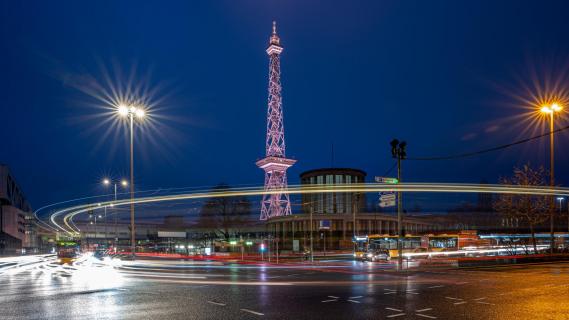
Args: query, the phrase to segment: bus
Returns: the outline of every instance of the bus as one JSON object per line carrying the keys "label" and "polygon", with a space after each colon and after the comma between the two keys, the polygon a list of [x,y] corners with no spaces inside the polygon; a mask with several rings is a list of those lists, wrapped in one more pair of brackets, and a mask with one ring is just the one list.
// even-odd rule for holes
{"label": "bus", "polygon": [[[485,239],[481,239],[475,230],[466,230],[451,234],[442,233],[436,234],[415,235],[407,234],[402,240],[402,250],[403,254],[411,253],[415,256],[424,253],[428,256],[429,252],[457,252],[472,249],[481,248],[485,248],[489,246],[489,241]],[[397,241],[398,235],[381,235],[377,234],[373,235],[356,237],[354,240],[355,247],[354,256],[357,260],[364,260],[366,254],[369,250],[384,249],[388,250],[390,258],[398,257]]]}
{"label": "bus", "polygon": [[[370,250],[386,249],[389,253],[389,257],[392,258],[398,257],[398,251],[397,244],[398,236],[385,234],[386,235],[375,234],[377,235],[372,235],[360,237],[356,237],[354,242],[355,244],[355,248],[354,257],[358,260],[364,260],[366,253]],[[402,238],[402,249],[403,253],[427,251],[426,250],[425,244],[422,236],[416,235],[409,235],[409,234]]]}
{"label": "bus", "polygon": [[67,264],[71,265],[75,261],[78,259],[80,252],[80,244],[74,241],[57,241],[57,253],[58,263],[62,265]]}

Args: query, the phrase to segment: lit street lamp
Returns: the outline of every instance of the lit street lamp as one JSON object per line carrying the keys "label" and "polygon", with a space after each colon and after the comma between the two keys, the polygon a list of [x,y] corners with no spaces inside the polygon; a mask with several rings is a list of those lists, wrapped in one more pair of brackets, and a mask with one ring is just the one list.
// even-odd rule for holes
{"label": "lit street lamp", "polygon": [[[563,108],[557,103],[553,103],[549,105],[545,105],[539,110],[544,114],[550,116],[550,171],[550,186],[553,188],[555,184],[554,179],[554,116],[556,112],[560,112]],[[553,253],[554,249],[554,199],[551,197],[550,214],[550,252]]]}
{"label": "lit street lamp", "polygon": [[145,116],[145,112],[143,109],[133,106],[129,106],[121,105],[118,109],[118,114],[122,117],[127,117],[129,121],[130,135],[130,195],[131,201],[130,205],[131,231],[131,247],[133,258],[135,255],[136,246],[135,237],[134,209],[134,164],[133,160],[134,142],[134,121],[135,117],[142,120]]}
{"label": "lit street lamp", "polygon": [[[106,178],[104,179],[103,180],[103,185],[108,186],[112,184],[114,187],[114,200],[116,203],[117,199],[117,181],[111,181],[110,179]],[[118,214],[119,213],[115,212],[115,236],[114,243],[115,251],[118,244]],[[120,181],[120,183],[123,187],[124,188],[128,187],[128,182],[124,179]],[[105,212],[105,238],[107,238],[107,234],[106,223],[107,225],[106,211]],[[113,207],[113,203],[109,206]]]}

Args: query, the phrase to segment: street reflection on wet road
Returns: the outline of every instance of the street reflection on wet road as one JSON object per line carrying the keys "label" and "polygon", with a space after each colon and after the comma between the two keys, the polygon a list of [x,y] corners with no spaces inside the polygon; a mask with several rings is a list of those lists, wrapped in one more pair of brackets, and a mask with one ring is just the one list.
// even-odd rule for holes
{"label": "street reflection on wet road", "polygon": [[569,312],[569,264],[563,263],[471,269],[429,270],[399,273],[381,266],[362,263],[349,263],[332,267],[331,265],[288,267],[272,265],[230,265],[217,263],[205,264],[177,261],[102,261],[86,256],[71,266],[61,266],[52,261],[43,261],[8,270],[0,269],[0,303],[4,307],[0,319],[150,319],[232,319],[236,318],[305,319],[325,318],[336,319],[566,319]]}

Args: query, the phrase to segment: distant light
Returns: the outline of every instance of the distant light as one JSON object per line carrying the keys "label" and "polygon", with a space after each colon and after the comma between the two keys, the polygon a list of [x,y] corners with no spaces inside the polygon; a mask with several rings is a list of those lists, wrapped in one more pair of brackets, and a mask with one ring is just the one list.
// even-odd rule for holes
{"label": "distant light", "polygon": [[541,108],[541,112],[546,113],[551,113],[552,111],[549,107],[545,106]]}
{"label": "distant light", "polygon": [[103,184],[105,185],[109,185],[110,184],[110,180],[106,178],[104,179],[103,180]]}
{"label": "distant light", "polygon": [[122,186],[124,187],[128,186],[128,182],[126,180],[122,180],[121,183]]}
{"label": "distant light", "polygon": [[190,249],[194,249],[194,245],[188,245],[189,250]]}
{"label": "distant light", "polygon": [[545,105],[540,109],[542,113],[549,113],[558,112],[562,110],[563,109],[559,103],[553,103],[550,105]]}
{"label": "distant light", "polygon": [[253,245],[253,242],[252,241],[248,241],[247,240],[246,245],[249,246]]}
{"label": "distant light", "polygon": [[237,243],[237,241],[230,241],[231,246],[232,245],[236,245]]}
{"label": "distant light", "polygon": [[557,197],[557,200],[561,201],[565,199],[564,197]]}
{"label": "distant light", "polygon": [[120,105],[118,108],[118,111],[119,115],[123,116],[127,116],[129,112],[129,108],[128,107],[124,105]]}
{"label": "distant light", "polygon": [[135,109],[135,114],[137,118],[143,118],[145,115],[145,111],[139,108]]}

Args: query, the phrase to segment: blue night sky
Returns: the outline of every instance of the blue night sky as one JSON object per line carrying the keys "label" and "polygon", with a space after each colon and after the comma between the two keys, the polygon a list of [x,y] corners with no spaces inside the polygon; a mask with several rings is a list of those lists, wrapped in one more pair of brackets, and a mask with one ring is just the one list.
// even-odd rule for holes
{"label": "blue night sky", "polygon": [[[334,147],[333,166],[361,168],[371,177],[384,174],[393,164],[388,143],[394,137],[408,141],[408,156],[433,156],[467,152],[506,143],[541,132],[537,125],[524,120],[524,99],[531,99],[527,89],[550,89],[554,81],[565,87],[569,48],[569,2],[563,1],[302,1],[86,1],[3,1],[0,5],[0,163],[8,164],[34,208],[76,197],[102,193],[101,178],[111,173],[116,177],[128,174],[127,136],[124,127],[114,125],[104,103],[88,92],[99,84],[109,86],[104,74],[125,84],[134,71],[133,86],[148,85],[153,95],[152,121],[136,131],[136,189],[212,186],[222,181],[232,185],[262,185],[263,173],[253,163],[264,155],[268,65],[267,46],[272,20],[276,20],[284,51],[282,55],[282,76],[287,155],[299,161],[289,172],[289,183],[298,184],[301,171],[332,165],[332,143]],[[543,165],[548,161],[546,139],[474,158],[443,161],[405,161],[404,176],[406,181],[492,182],[526,160]],[[568,142],[566,133],[557,142],[557,182],[567,185],[569,153],[562,146]]]}

